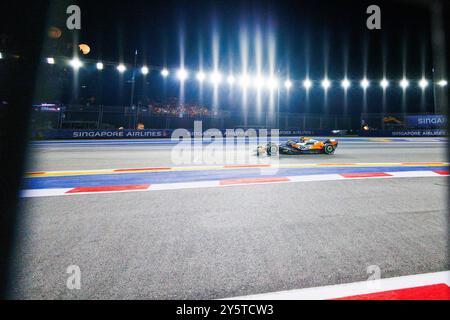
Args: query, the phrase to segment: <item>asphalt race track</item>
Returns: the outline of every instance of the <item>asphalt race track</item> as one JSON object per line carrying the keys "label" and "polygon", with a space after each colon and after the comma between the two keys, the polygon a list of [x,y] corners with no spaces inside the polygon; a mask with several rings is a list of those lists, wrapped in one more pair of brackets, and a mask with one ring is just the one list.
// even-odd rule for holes
{"label": "asphalt race track", "polygon": [[[215,299],[362,281],[368,279],[367,267],[378,266],[384,278],[449,270],[447,208],[448,166],[446,155],[447,140],[438,138],[370,139],[339,139],[339,147],[334,155],[282,156],[275,161],[249,156],[250,163],[198,163],[178,165],[173,162],[173,145],[164,140],[39,142],[31,146],[28,173],[24,179],[21,203],[22,223],[18,233],[19,245],[13,283],[12,297],[34,299]],[[81,290],[68,290],[66,269],[72,265],[79,266],[81,271]]]}

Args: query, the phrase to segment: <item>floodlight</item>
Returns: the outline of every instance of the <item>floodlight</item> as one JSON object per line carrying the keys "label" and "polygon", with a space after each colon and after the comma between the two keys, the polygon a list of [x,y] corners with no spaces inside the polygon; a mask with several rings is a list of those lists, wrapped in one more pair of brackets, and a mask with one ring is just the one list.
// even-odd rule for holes
{"label": "floodlight", "polygon": [[278,88],[279,84],[279,83],[278,79],[274,77],[270,77],[267,81],[267,87],[271,90]]}
{"label": "floodlight", "polygon": [[423,91],[426,87],[427,87],[429,83],[427,79],[423,78],[419,81],[419,85]]}
{"label": "floodlight", "polygon": [[321,82],[322,87],[326,90],[331,86],[331,82],[326,78]]}
{"label": "floodlight", "polygon": [[346,78],[344,79],[343,79],[341,83],[341,87],[345,90],[347,90],[350,86],[351,85],[349,80]]}
{"label": "floodlight", "polygon": [[306,90],[308,90],[312,87],[312,83],[310,79],[306,78],[308,79],[306,79],[303,81],[303,85]]}
{"label": "floodlight", "polygon": [[163,70],[162,68],[161,75],[166,78],[169,74],[169,72],[165,67]]}
{"label": "floodlight", "polygon": [[289,90],[292,86],[292,81],[288,79],[288,81],[287,79],[284,83],[285,88]]}
{"label": "floodlight", "polygon": [[370,82],[365,78],[362,80],[361,80],[360,84],[361,86],[364,90],[368,88],[370,86]]}
{"label": "floodlight", "polygon": [[215,85],[221,84],[219,83],[222,81],[222,77],[221,73],[216,71],[217,72],[213,72],[210,77],[211,82]]}
{"label": "floodlight", "polygon": [[184,69],[179,69],[177,72],[177,78],[181,81],[183,81],[187,79],[188,77],[188,72]]}
{"label": "floodlight", "polygon": [[446,80],[443,79],[439,81],[438,84],[438,85],[442,87],[447,86],[447,84],[448,84]]}
{"label": "floodlight", "polygon": [[126,66],[124,64],[120,64],[117,66],[117,70],[121,73],[124,73],[126,70]]}
{"label": "floodlight", "polygon": [[250,83],[250,79],[249,76],[244,74],[244,75],[241,76],[239,80],[240,84],[243,88],[247,88],[248,87]]}
{"label": "floodlight", "polygon": [[232,75],[230,75],[227,77],[227,81],[229,85],[230,85],[234,84],[235,80],[234,76]]}
{"label": "floodlight", "polygon": [[147,75],[149,72],[149,68],[147,66],[143,66],[141,69],[141,73],[144,75]]}
{"label": "floodlight", "polygon": [[74,69],[78,69],[83,66],[83,63],[77,58],[73,58],[69,63]]}
{"label": "floodlight", "polygon": [[409,81],[405,78],[404,78],[400,81],[400,85],[404,91],[409,85]]}
{"label": "floodlight", "polygon": [[206,76],[204,72],[201,71],[196,74],[196,78],[199,82],[203,82],[205,80]]}

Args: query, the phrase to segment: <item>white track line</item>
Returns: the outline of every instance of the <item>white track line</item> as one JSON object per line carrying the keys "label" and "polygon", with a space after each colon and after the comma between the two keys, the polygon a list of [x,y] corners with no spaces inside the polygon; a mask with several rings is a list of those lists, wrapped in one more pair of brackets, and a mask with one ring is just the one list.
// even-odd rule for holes
{"label": "white track line", "polygon": [[63,195],[67,192],[73,189],[74,188],[58,188],[56,189],[34,189],[22,190],[20,194],[20,196],[24,198],[34,197],[38,197],[57,196]]}
{"label": "white track line", "polygon": [[444,272],[431,273],[398,277],[376,280],[366,281],[344,284],[319,287],[312,288],[298,289],[261,294],[227,298],[223,300],[316,300],[333,299],[381,292],[411,288],[437,284],[445,284],[450,287],[450,271],[442,271]]}

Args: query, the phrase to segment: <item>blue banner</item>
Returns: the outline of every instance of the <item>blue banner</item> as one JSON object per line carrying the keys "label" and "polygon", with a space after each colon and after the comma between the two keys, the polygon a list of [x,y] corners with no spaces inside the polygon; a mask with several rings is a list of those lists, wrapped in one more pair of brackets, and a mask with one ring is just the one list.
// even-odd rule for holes
{"label": "blue banner", "polygon": [[33,133],[32,139],[127,139],[150,138],[170,138],[171,134],[173,130],[163,129],[126,130],[108,130],[70,129],[52,129],[50,130],[39,130]]}
{"label": "blue banner", "polygon": [[[119,139],[160,138],[170,138],[174,130],[170,129],[157,129],[129,130],[108,130],[86,129],[49,129],[47,130],[38,130],[33,133],[32,139],[39,140],[68,139]],[[295,129],[291,130],[280,130],[280,136],[325,136],[342,135],[342,131],[318,130],[300,130]],[[247,136],[248,130],[234,130],[236,135],[242,134],[242,136]],[[199,136],[203,135],[203,132],[195,133],[191,130],[187,131],[193,136]],[[266,135],[271,137],[271,131],[267,129]],[[225,134],[225,130],[220,130],[224,136]],[[254,130],[258,133],[258,128]]]}
{"label": "blue banner", "polygon": [[416,115],[412,116],[406,116],[405,119],[407,126],[411,127],[428,128],[445,128],[447,124],[447,117],[444,115]]}
{"label": "blue banner", "polygon": [[[37,140],[65,140],[76,139],[80,140],[110,139],[135,139],[170,138],[174,130],[170,129],[155,129],[133,130],[99,130],[77,129],[50,129],[48,130],[40,130],[33,132],[32,139]],[[358,132],[358,136],[381,137],[438,137],[447,136],[448,132],[444,129],[398,129],[396,130],[375,130],[365,131],[363,130]],[[335,136],[345,136],[346,131],[314,130],[297,130],[280,130],[280,136],[326,136],[330,137]],[[270,130],[267,130],[267,136],[270,136]],[[194,132],[190,131],[191,136],[194,136]],[[221,134],[226,134],[223,130]],[[245,135],[245,131],[242,133]]]}

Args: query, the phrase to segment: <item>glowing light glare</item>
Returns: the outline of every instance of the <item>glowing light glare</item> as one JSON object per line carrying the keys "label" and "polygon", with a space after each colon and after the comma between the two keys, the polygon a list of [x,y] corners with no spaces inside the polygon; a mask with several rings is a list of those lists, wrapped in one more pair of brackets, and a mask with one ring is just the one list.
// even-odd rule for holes
{"label": "glowing light glare", "polygon": [[428,85],[429,84],[428,80],[427,80],[424,78],[422,78],[419,82],[419,86],[423,89],[425,89]]}
{"label": "glowing light glare", "polygon": [[204,72],[201,71],[196,74],[196,78],[199,82],[203,82],[205,80],[206,76]]}
{"label": "glowing light glare", "polygon": [[443,79],[439,81],[438,84],[439,86],[443,87],[447,86],[448,82],[445,80]]}
{"label": "glowing light glare", "polygon": [[326,78],[322,80],[321,84],[323,88],[324,89],[326,90],[330,88],[331,84],[331,82]]}
{"label": "glowing light glare", "polygon": [[124,73],[126,70],[126,66],[122,64],[119,64],[117,67],[117,69],[120,73]]}
{"label": "glowing light glare", "polygon": [[385,78],[383,78],[380,82],[380,86],[384,89],[386,89],[389,85],[389,81]]}
{"label": "glowing light glare", "polygon": [[162,68],[161,75],[165,78],[169,76],[169,72],[165,67],[163,70]]}
{"label": "glowing light glare", "polygon": [[3,59],[3,55],[0,51],[0,59]]}
{"label": "glowing light glare", "polygon": [[306,90],[308,90],[312,87],[312,83],[310,79],[306,79],[303,81],[303,85]]}
{"label": "glowing light glare", "polygon": [[55,62],[54,58],[50,57],[48,58],[47,59],[47,63],[52,65],[56,63]]}
{"label": "glowing light glare", "polygon": [[83,66],[83,63],[77,58],[73,58],[69,63],[74,69],[78,69]]}
{"label": "glowing light glare", "polygon": [[274,77],[270,77],[267,81],[267,86],[269,90],[277,89],[279,87],[279,83],[278,79]]}
{"label": "glowing light glare", "polygon": [[98,62],[97,64],[96,62],[96,66],[97,70],[103,70],[104,66],[102,62]]}
{"label": "glowing light glare", "polygon": [[344,79],[343,79],[341,83],[341,87],[345,90],[347,90],[350,86],[351,85],[349,80],[346,78]]}
{"label": "glowing light glare", "polygon": [[144,65],[141,69],[141,73],[144,75],[147,75],[149,72],[149,68],[145,66]]}
{"label": "glowing light glare", "polygon": [[187,70],[183,69],[179,69],[177,72],[177,78],[181,81],[183,81],[187,79],[189,75],[188,74]]}
{"label": "glowing light glare", "polygon": [[292,85],[292,81],[288,79],[288,81],[287,79],[284,83],[285,88],[289,90],[290,88],[291,90]]}
{"label": "glowing light glare", "polygon": [[362,80],[361,80],[360,84],[363,89],[367,89],[370,85],[370,82],[365,78]]}
{"label": "glowing light glare", "polygon": [[222,80],[222,76],[221,73],[217,72],[213,72],[210,77],[211,82],[215,85],[216,85],[220,84]]}
{"label": "glowing light glare", "polygon": [[250,83],[250,79],[249,76],[244,74],[240,77],[239,82],[242,88],[246,88],[248,87]]}
{"label": "glowing light glare", "polygon": [[404,78],[400,81],[400,85],[404,91],[409,85],[409,81],[405,78]]}
{"label": "glowing light glare", "polygon": [[227,77],[227,82],[229,85],[233,85],[235,83],[235,79],[234,76],[230,75]]}
{"label": "glowing light glare", "polygon": [[254,79],[254,84],[255,88],[260,89],[264,87],[265,83],[265,79],[261,76],[256,76]]}

